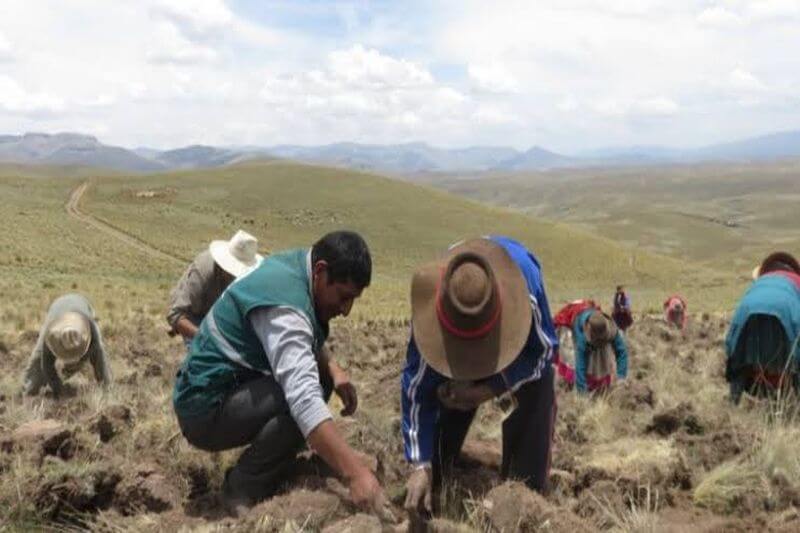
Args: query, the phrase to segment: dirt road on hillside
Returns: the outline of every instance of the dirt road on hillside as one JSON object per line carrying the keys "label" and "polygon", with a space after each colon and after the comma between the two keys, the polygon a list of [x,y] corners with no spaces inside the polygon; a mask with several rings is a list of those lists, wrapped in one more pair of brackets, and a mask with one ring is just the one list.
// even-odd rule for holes
{"label": "dirt road on hillside", "polygon": [[74,218],[86,223],[103,232],[152,257],[185,264],[186,260],[176,255],[173,255],[158,249],[138,238],[122,231],[105,222],[94,217],[80,210],[80,203],[83,196],[91,184],[88,180],[77,187],[71,192],[65,207],[68,214]]}

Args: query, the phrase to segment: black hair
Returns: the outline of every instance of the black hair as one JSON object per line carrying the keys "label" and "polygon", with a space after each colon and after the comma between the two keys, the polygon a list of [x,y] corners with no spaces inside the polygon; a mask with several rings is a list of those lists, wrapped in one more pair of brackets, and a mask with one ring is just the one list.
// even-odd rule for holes
{"label": "black hair", "polygon": [[360,288],[364,288],[370,285],[372,265],[371,256],[366,242],[359,234],[351,231],[335,231],[325,235],[313,245],[311,253],[312,265],[321,260],[326,261],[330,283],[337,282],[341,283],[352,282]]}

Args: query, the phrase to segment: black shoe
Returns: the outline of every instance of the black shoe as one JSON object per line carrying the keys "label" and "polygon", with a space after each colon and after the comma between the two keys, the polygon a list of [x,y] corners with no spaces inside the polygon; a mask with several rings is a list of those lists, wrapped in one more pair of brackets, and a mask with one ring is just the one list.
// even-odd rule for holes
{"label": "black shoe", "polygon": [[227,513],[234,518],[239,518],[245,515],[254,504],[253,499],[249,496],[245,490],[237,486],[235,479],[235,472],[233,468],[229,468],[226,473],[222,489],[222,503]]}

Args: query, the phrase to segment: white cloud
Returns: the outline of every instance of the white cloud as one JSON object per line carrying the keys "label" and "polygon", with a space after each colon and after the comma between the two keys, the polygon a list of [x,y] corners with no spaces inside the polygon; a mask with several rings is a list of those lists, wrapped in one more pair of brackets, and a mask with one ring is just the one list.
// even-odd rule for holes
{"label": "white cloud", "polygon": [[481,105],[473,114],[473,120],[481,124],[500,125],[514,124],[519,122],[518,117],[511,111],[495,105]]}
{"label": "white cloud", "polygon": [[654,117],[675,115],[681,107],[671,99],[663,97],[652,97],[632,100],[610,99],[604,99],[597,102],[592,106],[595,112],[603,116],[620,117]]}
{"label": "white cloud", "polygon": [[500,94],[505,93],[516,93],[520,91],[519,84],[515,77],[505,68],[496,62],[491,64],[470,64],[468,67],[468,74],[471,79],[479,90]]}
{"label": "white cloud", "polygon": [[11,44],[2,32],[0,32],[0,62],[7,61],[12,59],[12,49]]}
{"label": "white cloud", "polygon": [[752,17],[763,20],[774,19],[793,18],[800,17],[800,3],[796,0],[747,0],[747,8]]}
{"label": "white cloud", "polygon": [[680,107],[674,100],[663,97],[657,97],[655,98],[649,98],[638,101],[634,104],[633,109],[640,114],[650,116],[666,116],[673,115],[679,111]]}
{"label": "white cloud", "polygon": [[559,111],[566,112],[571,112],[577,110],[580,106],[579,101],[573,96],[567,96],[559,101],[556,106]]}
{"label": "white cloud", "polygon": [[81,0],[66,6],[62,0],[1,0],[0,5],[0,131],[94,128],[108,132],[104,141],[130,145],[174,146],[190,143],[310,143],[355,140],[389,143],[420,140],[442,145],[509,143],[521,148],[537,144],[568,151],[599,144],[648,143],[700,144],[772,129],[800,127],[800,54],[790,53],[800,48],[800,0],[539,0],[504,0],[502,9],[480,0],[396,3],[307,3],[269,2],[269,10],[255,0],[143,0],[136,2]]}
{"label": "white cloud", "polygon": [[697,21],[701,24],[709,26],[726,28],[740,26],[744,25],[746,22],[745,18],[733,11],[721,6],[715,6],[704,9],[698,16]]}
{"label": "white cloud", "polygon": [[203,39],[220,32],[233,24],[234,18],[233,14],[223,1],[219,0],[157,0],[153,3],[152,10],[155,15],[166,18],[182,29],[184,33],[195,39]]}
{"label": "white cloud", "polygon": [[738,67],[731,71],[728,77],[729,83],[731,88],[736,91],[747,92],[763,92],[767,90],[767,86],[750,72]]}
{"label": "white cloud", "polygon": [[432,84],[433,80],[431,75],[428,71],[409,61],[394,58],[384,55],[373,49],[367,49],[360,45],[356,45],[346,50],[339,50],[332,52],[329,56],[329,63],[332,76],[345,84],[373,89],[418,87]]}
{"label": "white cloud", "polygon": [[147,54],[148,60],[154,63],[175,64],[189,64],[211,62],[217,59],[218,55],[213,48],[200,44],[195,43],[185,38],[174,24],[167,22],[162,22],[157,25],[155,38]]}
{"label": "white cloud", "polygon": [[18,82],[6,75],[0,75],[0,109],[13,114],[38,115],[47,115],[61,112],[66,108],[63,100],[58,97],[46,93],[29,91],[22,87]]}
{"label": "white cloud", "polygon": [[394,57],[360,45],[331,52],[324,64],[312,69],[269,75],[264,83],[260,93],[263,102],[279,115],[293,118],[298,122],[324,124],[335,119],[337,131],[348,131],[354,138],[373,142],[392,134],[403,136],[424,130],[428,131],[468,120],[472,103],[465,94],[453,88],[438,83],[426,68],[412,61]]}

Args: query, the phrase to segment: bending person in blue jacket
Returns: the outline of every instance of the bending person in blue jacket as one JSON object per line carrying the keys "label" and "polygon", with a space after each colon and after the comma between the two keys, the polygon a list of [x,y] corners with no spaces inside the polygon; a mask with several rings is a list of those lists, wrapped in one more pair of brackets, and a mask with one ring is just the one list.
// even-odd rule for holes
{"label": "bending person in blue jacket", "polygon": [[800,348],[800,265],[794,257],[784,252],[777,252],[767,257],[753,273],[754,280],[741,299],[732,319],[726,338],[726,378],[730,385],[731,398],[734,403],[739,404],[742,393],[775,390],[788,386],[798,389],[800,384],[798,380]]}
{"label": "bending person in blue jacket", "polygon": [[411,288],[412,330],[402,382],[402,424],[405,452],[411,470],[407,483],[406,507],[413,517],[432,512],[433,491],[449,476],[479,404],[505,393],[512,394],[517,407],[503,422],[502,477],[522,480],[533,489],[546,492],[556,409],[552,360],[558,344],[537,259],[521,244],[504,236],[469,240],[453,246],[442,260],[421,267],[414,275]]}

